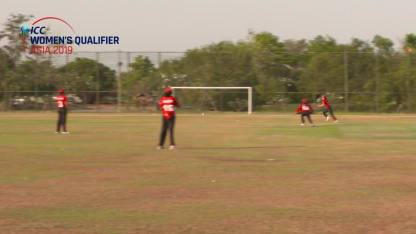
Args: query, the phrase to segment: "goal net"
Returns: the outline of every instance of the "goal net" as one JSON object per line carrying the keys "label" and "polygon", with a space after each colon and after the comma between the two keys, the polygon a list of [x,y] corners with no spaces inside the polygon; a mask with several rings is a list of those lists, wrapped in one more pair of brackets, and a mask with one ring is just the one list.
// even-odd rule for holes
{"label": "goal net", "polygon": [[171,87],[175,95],[178,99],[183,109],[195,110],[202,111],[247,111],[248,115],[252,113],[252,87]]}

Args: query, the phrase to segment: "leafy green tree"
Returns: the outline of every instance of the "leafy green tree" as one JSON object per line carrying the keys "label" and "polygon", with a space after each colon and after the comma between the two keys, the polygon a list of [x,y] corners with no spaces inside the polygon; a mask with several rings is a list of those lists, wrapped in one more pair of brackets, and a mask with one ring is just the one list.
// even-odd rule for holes
{"label": "leafy green tree", "polygon": [[314,98],[317,94],[333,92],[343,92],[343,79],[344,65],[343,54],[344,50],[343,46],[338,44],[334,38],[321,36],[318,36],[312,40],[308,41],[306,52],[307,53],[305,65],[305,70],[301,76],[297,85],[300,90],[311,93]]}
{"label": "leafy green tree", "polygon": [[[233,43],[224,41],[219,43],[207,45],[201,48],[187,51],[182,58],[178,60],[168,61],[161,64],[159,71],[165,85],[180,86],[252,86],[256,85],[256,77],[252,67],[252,48],[250,44],[246,42]],[[203,109],[234,110],[238,109],[235,100],[240,99],[247,100],[247,94],[243,92],[217,91],[206,91],[188,91],[184,92],[180,91],[177,92],[183,103],[191,105]]]}
{"label": "leafy green tree", "polygon": [[82,93],[83,99],[88,103],[93,103],[101,96],[107,97],[114,95],[111,93],[104,93],[99,95],[86,95],[92,91],[114,91],[116,82],[115,77],[116,72],[103,64],[99,63],[94,60],[86,58],[76,58],[76,60],[68,63],[58,69],[61,79],[57,83],[58,88],[64,88],[78,93]]}
{"label": "leafy green tree", "polygon": [[20,27],[32,17],[27,15],[19,14],[11,14],[4,25],[4,29],[0,33],[0,43],[4,43],[0,51],[0,87],[3,91],[3,109],[9,109],[9,103],[8,103],[10,91],[15,87],[19,85],[13,80],[13,75],[14,69],[16,65],[21,58],[23,54],[24,50],[23,43],[23,37],[21,34]]}
{"label": "leafy green tree", "polygon": [[388,38],[383,37],[379,35],[375,35],[377,36],[374,36],[372,42],[377,49],[380,54],[392,54],[394,51],[393,45],[394,45],[393,41]]}
{"label": "leafy green tree", "polygon": [[[57,75],[56,68],[52,65],[50,61],[42,59],[38,57],[27,59],[18,64],[14,69],[12,74],[13,78],[11,79],[14,83],[9,83],[9,87],[11,87],[15,91],[15,95],[20,96],[30,96],[36,99],[32,99],[33,103],[32,107],[40,108],[43,103],[43,108],[47,109],[52,102],[51,95],[53,95],[57,92],[42,92],[45,91],[56,91]],[[20,91],[25,91],[24,93],[20,93]]]}
{"label": "leafy green tree", "polygon": [[342,54],[337,53],[321,52],[323,53],[312,54],[306,66],[305,71],[301,76],[301,78],[298,83],[299,89],[305,92],[310,92],[314,94],[313,97],[317,94],[333,92],[337,92],[339,93],[343,92],[343,88],[344,78],[343,80],[344,69],[343,62],[344,62]]}
{"label": "leafy green tree", "polygon": [[404,45],[404,53],[394,55],[395,59],[398,63],[391,75],[395,83],[390,85],[394,89],[395,93],[394,93],[396,108],[397,111],[412,111],[416,110],[415,106],[416,104],[416,95],[414,94],[416,91],[416,56],[415,52],[416,46],[416,34],[407,34],[405,38]]}
{"label": "leafy green tree", "polygon": [[251,40],[254,46],[253,67],[259,84],[256,87],[256,91],[259,95],[259,99],[266,103],[280,97],[275,93],[287,91],[287,83],[291,81],[288,78],[290,74],[290,70],[284,65],[293,65],[294,59],[286,50],[284,44],[280,42],[278,37],[268,32],[262,32],[264,33],[251,34]]}
{"label": "leafy green tree", "polygon": [[130,70],[129,72],[124,75],[122,80],[123,84],[123,88],[126,88],[133,87],[139,83],[143,82],[146,83],[146,79],[150,78],[152,74],[156,70],[154,64],[146,57],[141,56],[137,56],[135,59],[134,63],[129,64]]}
{"label": "leafy green tree", "polygon": [[376,101],[374,93],[377,92],[376,85],[376,59],[373,47],[368,42],[355,38],[349,44],[345,45],[345,50],[349,52],[347,53],[348,67],[348,79],[349,101],[354,104],[349,106],[351,110],[360,111],[364,110],[371,111],[375,111]]}
{"label": "leafy green tree", "polygon": [[33,17],[32,15],[16,14],[11,14],[4,25],[4,29],[0,33],[0,43],[2,40],[6,40],[7,44],[3,46],[3,48],[13,61],[16,62],[20,59],[25,49],[23,45],[23,36],[20,29],[22,25]]}
{"label": "leafy green tree", "polygon": [[153,63],[146,57],[141,56],[137,56],[134,62],[129,65],[130,69],[129,72],[126,72],[121,75],[123,90],[123,100],[127,100],[127,103],[132,103],[136,102],[136,98],[138,95],[153,96],[153,93],[160,81],[160,79],[155,73],[156,69]]}
{"label": "leafy green tree", "polygon": [[375,48],[375,76],[374,87],[375,93],[374,97],[379,111],[388,111],[395,108],[396,98],[394,91],[395,82],[391,82],[391,73],[395,70],[394,60],[395,52],[393,47],[394,43],[388,38],[378,35],[373,37],[372,43]]}
{"label": "leafy green tree", "polygon": [[14,70],[14,78],[15,82],[19,84],[16,89],[20,91],[47,91],[56,90],[57,88],[56,84],[58,83],[55,66],[54,68],[49,60],[31,59],[27,59],[16,66]]}
{"label": "leafy green tree", "polygon": [[405,46],[406,48],[410,48],[413,52],[414,49],[416,49],[416,34],[407,34],[405,40]]}

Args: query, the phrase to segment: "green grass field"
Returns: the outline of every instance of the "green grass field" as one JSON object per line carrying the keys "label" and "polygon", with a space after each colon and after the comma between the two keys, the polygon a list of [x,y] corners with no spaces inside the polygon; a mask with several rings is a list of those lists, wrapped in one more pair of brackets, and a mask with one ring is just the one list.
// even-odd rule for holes
{"label": "green grass field", "polygon": [[226,234],[285,233],[416,233],[416,116],[404,115],[340,115],[340,124],[326,123],[320,115],[313,115],[317,127],[300,127],[297,115],[235,114],[179,115],[176,132],[178,150],[155,150],[161,119],[159,115],[119,114],[69,114],[69,135],[54,135],[56,113],[0,113],[0,233],[222,233]]}

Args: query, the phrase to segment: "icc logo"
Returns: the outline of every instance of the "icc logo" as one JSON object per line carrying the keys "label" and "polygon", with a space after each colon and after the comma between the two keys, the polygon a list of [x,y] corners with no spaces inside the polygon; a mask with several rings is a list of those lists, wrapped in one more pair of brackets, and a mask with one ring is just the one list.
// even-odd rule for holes
{"label": "icc logo", "polygon": [[33,27],[29,28],[29,27],[24,25],[24,26],[21,27],[21,33],[26,36],[29,35],[29,31],[30,33],[31,34],[45,34],[46,27],[42,26],[44,27]]}

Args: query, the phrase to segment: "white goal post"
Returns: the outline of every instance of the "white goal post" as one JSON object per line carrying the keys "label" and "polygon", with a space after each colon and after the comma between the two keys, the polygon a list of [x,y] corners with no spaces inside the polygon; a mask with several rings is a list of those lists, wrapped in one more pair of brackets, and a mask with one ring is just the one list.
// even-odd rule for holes
{"label": "white goal post", "polygon": [[248,114],[252,114],[252,87],[188,87],[184,86],[186,87],[172,87],[170,88],[174,91],[176,89],[241,89],[246,89],[248,93]]}

